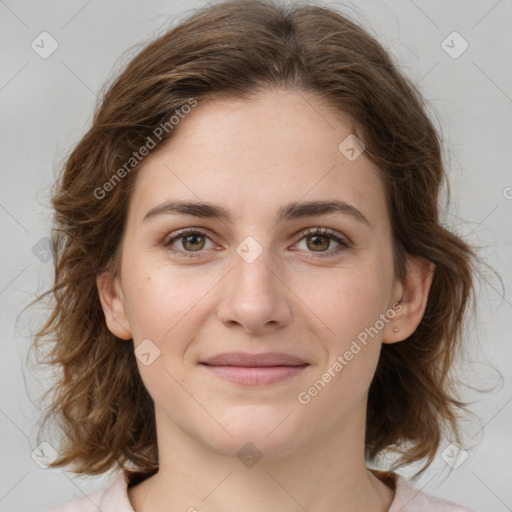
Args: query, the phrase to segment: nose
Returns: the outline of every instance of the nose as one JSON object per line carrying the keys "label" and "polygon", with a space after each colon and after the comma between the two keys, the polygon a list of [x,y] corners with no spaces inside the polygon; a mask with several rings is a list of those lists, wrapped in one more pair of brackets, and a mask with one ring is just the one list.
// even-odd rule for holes
{"label": "nose", "polygon": [[290,298],[292,295],[287,284],[284,270],[277,259],[272,257],[269,250],[265,249],[253,262],[247,261],[236,252],[233,256],[233,268],[225,277],[219,290],[220,300],[217,312],[219,319],[229,327],[239,326],[250,333],[267,333],[278,329],[289,323],[291,316]]}

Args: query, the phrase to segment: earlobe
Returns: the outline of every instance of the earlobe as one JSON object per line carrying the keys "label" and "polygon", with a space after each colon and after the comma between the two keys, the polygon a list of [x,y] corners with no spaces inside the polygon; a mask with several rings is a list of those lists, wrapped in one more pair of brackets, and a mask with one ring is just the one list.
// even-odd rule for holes
{"label": "earlobe", "polygon": [[113,276],[111,272],[106,271],[97,275],[96,282],[99,296],[108,329],[117,337],[126,340],[132,339],[131,330],[126,312],[123,295],[119,285],[117,277]]}
{"label": "earlobe", "polygon": [[414,333],[423,318],[427,304],[435,269],[434,263],[421,257],[409,255],[407,259],[407,273],[406,280],[398,286],[399,296],[395,298],[394,302],[399,304],[399,308],[395,308],[395,316],[385,327],[383,335],[383,343],[391,344],[404,340]]}

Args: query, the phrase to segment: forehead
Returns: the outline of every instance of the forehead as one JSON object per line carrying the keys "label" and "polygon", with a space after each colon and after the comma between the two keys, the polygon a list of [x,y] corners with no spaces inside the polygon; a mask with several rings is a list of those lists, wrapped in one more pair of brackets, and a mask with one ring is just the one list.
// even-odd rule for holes
{"label": "forehead", "polygon": [[147,158],[139,170],[131,204],[138,217],[157,204],[173,199],[221,203],[237,215],[273,215],[280,206],[291,201],[329,199],[341,199],[366,212],[378,224],[386,210],[385,191],[377,169],[363,153],[354,160],[350,160],[338,147],[352,137],[350,120],[341,113],[326,107],[302,93],[284,90],[269,90],[247,100],[233,99],[215,99],[199,104],[182,120],[170,140]]}

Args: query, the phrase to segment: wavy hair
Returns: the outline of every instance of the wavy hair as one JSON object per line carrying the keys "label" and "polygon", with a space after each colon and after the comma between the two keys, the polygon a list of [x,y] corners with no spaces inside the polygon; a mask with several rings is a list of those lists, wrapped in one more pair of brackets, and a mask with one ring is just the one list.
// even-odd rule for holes
{"label": "wavy hair", "polygon": [[395,274],[402,280],[406,274],[406,254],[418,255],[436,264],[425,315],[413,335],[398,344],[384,344],[369,392],[365,440],[368,460],[390,449],[398,454],[398,466],[416,461],[431,464],[445,431],[458,440],[458,414],[465,405],[457,399],[451,369],[462,345],[464,326],[471,300],[475,310],[474,265],[477,257],[472,246],[441,224],[440,190],[447,187],[440,135],[427,114],[427,104],[413,82],[404,76],[385,49],[365,30],[341,14],[326,7],[297,3],[291,6],[268,0],[231,0],[199,10],[143,48],[102,93],[89,129],[67,158],[53,192],[54,226],[52,241],[54,256],[54,286],[39,298],[51,297],[51,312],[35,336],[33,345],[41,361],[58,370],[40,433],[51,418],[62,434],[59,456],[50,467],[71,465],[76,473],[97,474],[131,465],[143,472],[153,472],[159,467],[153,402],[139,375],[132,344],[116,338],[107,328],[96,285],[97,274],[116,265],[130,196],[140,163],[130,160],[152,138],[155,151],[175,133],[170,129],[157,139],[154,132],[193,99],[199,103],[218,96],[248,98],[259,90],[275,87],[298,91],[326,104],[350,119],[354,134],[365,143],[365,155],[377,165],[385,187],[392,228]]}

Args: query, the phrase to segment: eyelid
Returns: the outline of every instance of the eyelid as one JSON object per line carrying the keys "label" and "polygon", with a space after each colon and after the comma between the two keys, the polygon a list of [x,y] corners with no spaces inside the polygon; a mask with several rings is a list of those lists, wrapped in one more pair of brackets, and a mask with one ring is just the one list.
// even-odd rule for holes
{"label": "eyelid", "polygon": [[300,241],[303,237],[308,236],[316,235],[321,236],[325,236],[339,239],[341,243],[348,245],[353,245],[349,237],[333,229],[319,226],[312,227],[306,228],[298,232],[297,236],[301,237]]}

